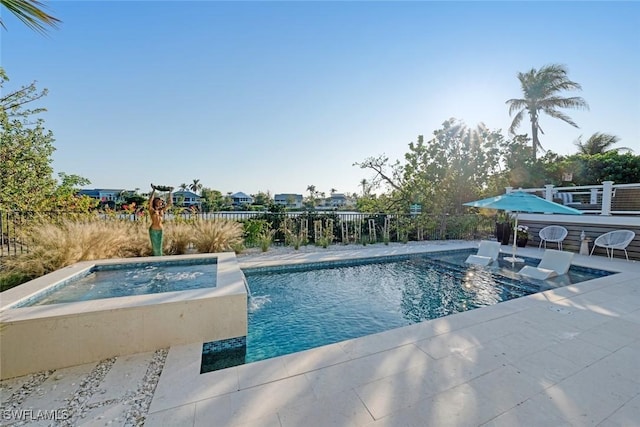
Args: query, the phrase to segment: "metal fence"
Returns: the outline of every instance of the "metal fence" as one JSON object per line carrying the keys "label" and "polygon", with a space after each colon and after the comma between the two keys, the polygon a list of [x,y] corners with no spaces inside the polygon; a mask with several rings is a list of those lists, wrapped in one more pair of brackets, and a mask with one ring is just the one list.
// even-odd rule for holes
{"label": "metal fence", "polygon": [[[335,211],[327,212],[288,212],[282,213],[239,211],[228,212],[167,214],[164,219],[168,222],[175,221],[193,222],[220,219],[242,222],[245,226],[245,243],[249,246],[253,246],[250,223],[261,223],[262,227],[273,230],[273,240],[275,245],[290,244],[288,237],[292,235],[303,237],[306,242],[316,244],[323,240],[333,243],[356,243],[365,244],[383,242],[402,242],[428,240],[474,240],[494,235],[494,219],[472,214],[456,216],[420,214],[422,215],[374,214]],[[29,252],[29,247],[24,238],[24,232],[36,216],[54,221],[66,218],[76,218],[79,214],[59,212],[41,213],[0,211],[0,256],[16,255]],[[92,219],[108,221],[149,221],[146,214],[135,214],[124,212],[110,212],[91,215]]]}

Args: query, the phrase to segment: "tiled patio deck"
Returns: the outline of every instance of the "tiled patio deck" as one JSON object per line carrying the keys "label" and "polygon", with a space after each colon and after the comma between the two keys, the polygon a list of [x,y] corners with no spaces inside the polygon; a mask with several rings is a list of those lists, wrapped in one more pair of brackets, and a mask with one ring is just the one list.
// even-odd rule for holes
{"label": "tiled patio deck", "polygon": [[[587,426],[637,426],[640,414],[640,263],[575,255],[574,264],[617,271],[615,275],[377,334],[298,353],[199,375],[201,342],[170,348],[146,418],[147,426],[473,426]],[[366,256],[468,247],[470,243],[372,246],[337,251],[301,252],[278,255],[269,253],[239,259],[242,266],[343,259],[367,252]],[[86,415],[84,425],[126,425],[121,413],[124,400],[113,399],[120,405],[103,406]],[[124,376],[120,368],[121,382],[104,378],[106,395],[122,394],[127,387],[121,383],[145,375],[137,369]],[[53,409],[54,399],[41,396],[40,404],[43,409]],[[530,247],[518,252],[539,258],[542,252]],[[149,354],[118,358],[124,360],[149,358]],[[93,368],[76,367],[77,375]],[[75,375],[70,371],[65,380],[72,381]]]}

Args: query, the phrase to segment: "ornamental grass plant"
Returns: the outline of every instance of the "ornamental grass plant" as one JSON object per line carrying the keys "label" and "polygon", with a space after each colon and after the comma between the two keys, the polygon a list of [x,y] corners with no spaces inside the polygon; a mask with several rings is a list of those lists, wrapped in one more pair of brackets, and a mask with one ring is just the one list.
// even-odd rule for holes
{"label": "ornamental grass plant", "polygon": [[243,241],[243,227],[239,222],[220,219],[213,219],[215,220],[199,221],[194,224],[194,238],[193,243],[196,250],[201,253],[211,253],[228,251],[232,250]]}

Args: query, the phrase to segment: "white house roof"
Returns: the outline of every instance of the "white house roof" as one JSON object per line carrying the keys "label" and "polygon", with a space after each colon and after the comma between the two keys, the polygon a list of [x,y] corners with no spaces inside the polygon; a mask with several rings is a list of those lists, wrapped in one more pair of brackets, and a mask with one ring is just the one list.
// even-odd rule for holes
{"label": "white house roof", "polygon": [[177,194],[178,196],[195,197],[199,198],[202,197],[193,192],[188,190],[179,190],[174,192],[171,194],[175,197]]}
{"label": "white house roof", "polygon": [[238,192],[231,195],[232,198],[248,199],[252,199],[252,197],[242,192]]}

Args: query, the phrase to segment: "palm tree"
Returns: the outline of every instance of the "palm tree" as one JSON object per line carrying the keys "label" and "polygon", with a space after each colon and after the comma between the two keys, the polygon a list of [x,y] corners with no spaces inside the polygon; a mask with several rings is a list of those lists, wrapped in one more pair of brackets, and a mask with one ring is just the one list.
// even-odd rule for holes
{"label": "palm tree", "polygon": [[510,99],[505,102],[509,105],[509,116],[516,112],[509,130],[510,134],[514,135],[526,112],[531,120],[533,157],[535,161],[538,148],[542,149],[538,136],[538,131],[544,135],[539,123],[539,114],[542,112],[554,118],[560,119],[577,128],[577,124],[568,116],[561,112],[557,108],[568,108],[589,109],[588,105],[582,97],[560,97],[559,92],[567,90],[581,90],[581,86],[567,77],[567,71],[565,66],[553,64],[542,67],[539,71],[533,68],[525,73],[518,73],[517,77],[520,81],[524,97],[517,99]]}
{"label": "palm tree", "polygon": [[599,132],[596,132],[588,138],[586,142],[582,143],[582,135],[574,142],[578,149],[578,153],[588,155],[602,154],[606,152],[624,150],[632,152],[633,150],[627,147],[612,148],[613,145],[619,142],[620,138],[617,136]]}
{"label": "palm tree", "polygon": [[189,186],[185,183],[181,183],[179,186],[179,187],[182,191],[186,191],[188,187]]}
{"label": "palm tree", "polygon": [[[20,20],[30,28],[42,34],[46,33],[46,26],[56,28],[60,20],[47,13],[42,9],[46,6],[41,1],[35,0],[0,0],[0,4],[16,16]],[[0,26],[6,29],[4,23],[0,18]]]}
{"label": "palm tree", "polygon": [[315,185],[308,185],[306,189],[310,194],[309,200],[312,206],[315,207],[316,203],[316,198],[317,194],[316,187]]}
{"label": "palm tree", "polygon": [[337,192],[337,189],[333,188],[330,189],[330,194],[333,194]]}
{"label": "palm tree", "polygon": [[368,181],[364,178],[360,181],[360,185],[362,186],[362,195],[364,196],[366,194],[367,184],[368,186]]}
{"label": "palm tree", "polygon": [[202,184],[201,184],[199,179],[194,179],[192,183],[189,185],[189,189],[195,193],[196,193],[203,188]]}

